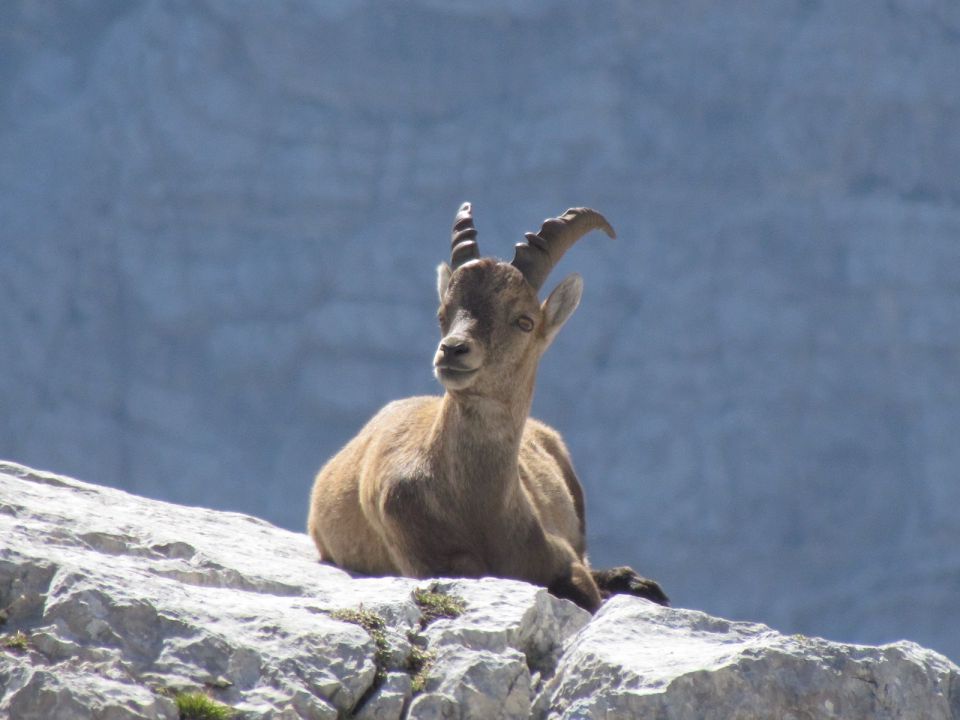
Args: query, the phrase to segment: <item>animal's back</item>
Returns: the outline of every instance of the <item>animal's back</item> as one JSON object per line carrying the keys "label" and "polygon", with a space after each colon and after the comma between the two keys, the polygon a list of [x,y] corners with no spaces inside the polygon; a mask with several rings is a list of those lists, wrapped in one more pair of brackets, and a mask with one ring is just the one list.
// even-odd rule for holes
{"label": "animal's back", "polygon": [[403,435],[409,443],[412,436],[429,430],[441,398],[428,396],[407,398],[389,403],[366,424],[363,429],[321,468],[316,477],[311,494],[307,529],[316,544],[323,560],[351,570],[373,575],[399,574],[399,570],[393,562],[377,523],[369,518],[361,500],[361,479],[365,471],[376,470],[368,467],[374,456],[381,455]]}

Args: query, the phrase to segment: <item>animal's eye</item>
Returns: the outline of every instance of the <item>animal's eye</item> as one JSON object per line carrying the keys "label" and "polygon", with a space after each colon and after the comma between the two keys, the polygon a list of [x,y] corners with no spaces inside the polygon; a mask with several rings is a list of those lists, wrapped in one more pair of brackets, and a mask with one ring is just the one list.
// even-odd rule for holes
{"label": "animal's eye", "polygon": [[446,316],[445,312],[441,309],[437,311],[437,319],[440,324],[444,324],[446,317]]}
{"label": "animal's eye", "polygon": [[533,330],[534,326],[534,321],[528,316],[522,314],[515,322],[518,328],[525,332],[529,332]]}

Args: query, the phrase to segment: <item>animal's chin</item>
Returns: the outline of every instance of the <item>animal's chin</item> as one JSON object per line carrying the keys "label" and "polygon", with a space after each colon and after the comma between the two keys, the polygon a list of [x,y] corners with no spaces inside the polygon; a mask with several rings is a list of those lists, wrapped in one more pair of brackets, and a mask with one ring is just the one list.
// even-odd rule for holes
{"label": "animal's chin", "polygon": [[435,376],[446,390],[463,390],[470,386],[474,381],[480,368],[472,369],[458,369],[442,367],[435,367],[434,372]]}

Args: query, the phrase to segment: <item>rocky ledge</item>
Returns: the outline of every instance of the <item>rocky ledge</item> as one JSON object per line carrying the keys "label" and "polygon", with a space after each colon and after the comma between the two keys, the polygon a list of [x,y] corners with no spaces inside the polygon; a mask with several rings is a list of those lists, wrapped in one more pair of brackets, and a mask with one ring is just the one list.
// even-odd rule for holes
{"label": "rocky ledge", "polygon": [[12,464],[0,465],[0,717],[43,720],[216,717],[257,718],[641,718],[686,719],[731,718],[960,719],[960,669],[943,656],[906,641],[874,648],[780,634],[762,625],[725,621],[695,611],[663,608],[633,597],[616,596],[594,616],[525,583],[493,579],[417,581],[403,578],[357,578],[317,562],[310,539],[248,516],[166,504]]}

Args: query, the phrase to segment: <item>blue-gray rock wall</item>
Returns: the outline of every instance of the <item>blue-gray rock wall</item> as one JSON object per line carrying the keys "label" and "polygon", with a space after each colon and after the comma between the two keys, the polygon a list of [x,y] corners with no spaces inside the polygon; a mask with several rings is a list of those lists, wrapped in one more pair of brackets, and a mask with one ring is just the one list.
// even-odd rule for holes
{"label": "blue-gray rock wall", "polygon": [[435,332],[434,267],[446,254],[449,224],[460,201],[473,201],[483,251],[506,257],[523,232],[572,205],[596,206],[614,223],[620,238],[590,237],[570,252],[549,282],[578,270],[587,282],[583,303],[542,363],[534,411],[564,433],[586,487],[594,564],[630,563],[662,582],[678,604],[842,640],[881,642],[906,637],[960,657],[956,606],[960,583],[960,137],[960,9],[952,2],[591,3],[551,2],[104,2],[7,2],[0,15],[0,455],[156,497],[254,513],[291,528],[302,528],[312,474],[378,407],[392,398],[439,391],[429,373]]}

